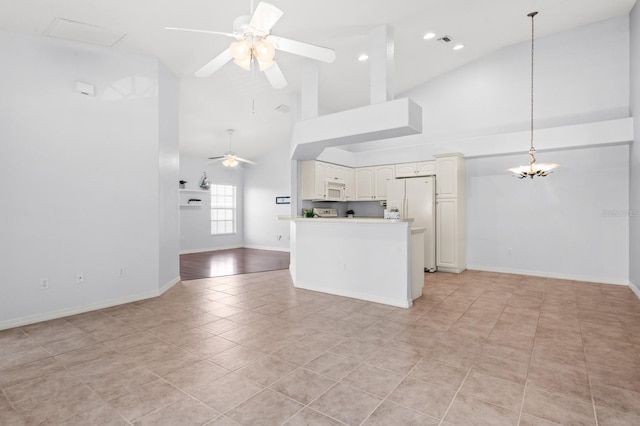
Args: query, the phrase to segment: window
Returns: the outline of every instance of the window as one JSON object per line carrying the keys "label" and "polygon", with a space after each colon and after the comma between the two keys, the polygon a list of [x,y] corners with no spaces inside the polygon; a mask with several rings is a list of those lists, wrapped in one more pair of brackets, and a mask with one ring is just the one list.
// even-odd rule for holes
{"label": "window", "polygon": [[236,232],[236,187],[231,185],[214,185],[212,184],[210,188],[211,198],[211,235],[232,234]]}

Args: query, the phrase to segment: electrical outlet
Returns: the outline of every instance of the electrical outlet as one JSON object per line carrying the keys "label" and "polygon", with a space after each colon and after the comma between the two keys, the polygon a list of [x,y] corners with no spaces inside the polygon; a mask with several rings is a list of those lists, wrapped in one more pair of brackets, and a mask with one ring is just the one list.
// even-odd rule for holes
{"label": "electrical outlet", "polygon": [[85,279],[83,272],[78,272],[76,275],[76,283],[84,283]]}
{"label": "electrical outlet", "polygon": [[513,249],[511,248],[507,248],[507,255],[513,255]]}
{"label": "electrical outlet", "polygon": [[41,278],[40,281],[39,287],[42,291],[43,290],[49,289],[50,283],[49,284],[49,279],[45,277],[46,278]]}
{"label": "electrical outlet", "polygon": [[121,266],[118,271],[118,277],[125,277],[126,275],[126,268],[125,266]]}

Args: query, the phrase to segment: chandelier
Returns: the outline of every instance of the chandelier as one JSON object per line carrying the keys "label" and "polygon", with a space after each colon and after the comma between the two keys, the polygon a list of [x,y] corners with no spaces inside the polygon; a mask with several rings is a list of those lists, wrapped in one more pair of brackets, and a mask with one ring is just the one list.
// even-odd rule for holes
{"label": "chandelier", "polygon": [[531,17],[531,83],[530,87],[531,91],[530,114],[530,148],[529,153],[530,161],[528,166],[521,166],[508,169],[511,172],[517,177],[521,179],[528,177],[532,179],[535,176],[545,177],[555,169],[559,164],[547,163],[536,163],[534,143],[534,18],[539,12],[530,12],[527,16]]}

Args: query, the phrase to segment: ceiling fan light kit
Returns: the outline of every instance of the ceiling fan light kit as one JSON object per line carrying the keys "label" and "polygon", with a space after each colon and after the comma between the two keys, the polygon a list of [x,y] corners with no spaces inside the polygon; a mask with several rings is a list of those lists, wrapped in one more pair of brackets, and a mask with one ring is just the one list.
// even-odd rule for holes
{"label": "ceiling fan light kit", "polygon": [[558,164],[550,163],[536,163],[534,143],[534,65],[534,19],[538,12],[530,12],[527,16],[531,17],[531,80],[530,87],[531,91],[530,114],[530,148],[529,153],[530,161],[528,166],[521,166],[509,168],[508,171],[512,172],[514,176],[523,179],[527,177],[533,179],[534,176],[545,177],[554,169],[558,167]]}

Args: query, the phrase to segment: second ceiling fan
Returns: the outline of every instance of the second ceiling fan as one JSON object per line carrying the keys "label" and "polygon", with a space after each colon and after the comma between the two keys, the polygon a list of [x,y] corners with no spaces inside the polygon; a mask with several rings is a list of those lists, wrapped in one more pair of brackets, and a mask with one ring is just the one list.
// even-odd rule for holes
{"label": "second ceiling fan", "polygon": [[234,167],[238,166],[241,162],[255,165],[256,163],[253,161],[240,157],[235,153],[231,149],[231,139],[234,129],[227,129],[226,131],[229,136],[229,150],[225,154],[208,158],[210,163],[221,161],[225,167]]}
{"label": "second ceiling fan", "polygon": [[276,50],[282,51],[324,62],[331,63],[335,60],[335,53],[332,49],[275,36],[271,34],[271,29],[283,15],[282,11],[275,6],[265,2],[260,2],[253,12],[253,0],[251,3],[252,15],[244,15],[235,19],[233,23],[233,33],[229,33],[205,30],[170,27],[165,27],[166,29],[222,35],[235,38],[228,48],[205,65],[194,74],[199,77],[207,77],[211,75],[227,63],[231,61],[245,69],[251,70],[252,63],[256,63],[260,70],[264,72],[272,87],[278,89],[287,86],[287,81],[279,66],[274,59]]}

